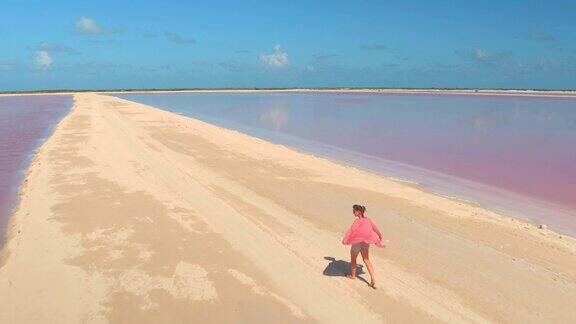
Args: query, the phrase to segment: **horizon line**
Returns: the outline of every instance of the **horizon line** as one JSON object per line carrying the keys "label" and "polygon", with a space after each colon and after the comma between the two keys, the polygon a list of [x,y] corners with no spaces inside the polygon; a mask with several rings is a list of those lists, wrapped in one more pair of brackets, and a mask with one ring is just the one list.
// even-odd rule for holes
{"label": "horizon line", "polygon": [[385,90],[432,91],[470,91],[479,92],[502,91],[533,92],[560,92],[567,93],[576,92],[576,88],[571,89],[561,88],[557,89],[545,88],[484,88],[462,87],[370,87],[188,87],[182,88],[111,88],[107,89],[103,88],[97,89],[42,89],[28,90],[0,91],[0,94],[15,94],[60,93],[68,93],[72,92],[76,93],[87,92],[136,92],[159,91],[175,92],[180,91],[211,91],[242,90],[265,91],[307,90],[332,90],[370,90],[374,91]]}

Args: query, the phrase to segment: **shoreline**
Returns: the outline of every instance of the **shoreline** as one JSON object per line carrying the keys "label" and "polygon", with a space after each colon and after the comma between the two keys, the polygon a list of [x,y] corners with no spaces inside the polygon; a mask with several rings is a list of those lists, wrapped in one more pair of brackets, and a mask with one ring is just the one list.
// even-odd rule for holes
{"label": "shoreline", "polygon": [[[397,169],[393,171],[379,171],[375,168],[359,165],[355,162],[314,152],[311,150],[298,148],[287,144],[285,145],[291,149],[307,154],[326,159],[338,164],[372,173],[390,180],[399,182],[416,188],[432,195],[439,196],[496,213],[508,218],[521,221],[537,228],[543,226],[550,229],[559,235],[576,238],[576,227],[569,225],[571,217],[576,217],[576,210],[569,207],[511,191],[495,187],[471,180],[426,169],[396,161],[384,161],[390,164],[386,169]],[[544,215],[556,214],[553,219],[547,219]],[[352,152],[356,155],[363,155],[360,153]]]}
{"label": "shoreline", "polygon": [[[317,159],[323,159],[350,169],[355,169],[359,172],[366,173],[419,190],[426,194],[447,199],[459,204],[465,204],[472,208],[477,208],[499,216],[503,219],[515,222],[520,222],[539,230],[542,225],[549,231],[556,235],[572,239],[576,244],[576,235],[571,232],[559,232],[545,222],[540,223],[528,216],[522,216],[523,211],[507,206],[497,210],[481,202],[476,201],[474,197],[468,198],[447,192],[434,185],[425,184],[409,178],[396,177],[382,173],[333,157],[327,156],[304,149],[281,143],[276,143],[260,137],[251,135],[235,129],[217,125],[209,122],[201,121],[203,123],[228,131],[241,134],[244,136],[253,137],[273,145],[280,145],[291,151],[312,156]],[[561,205],[516,193],[470,180],[394,161],[389,161],[399,166],[429,173],[435,176],[445,178],[450,181],[460,181],[459,185],[472,187],[479,186],[483,189],[468,189],[482,194],[482,190],[496,190],[499,194],[518,199],[524,202],[530,201],[540,209],[551,210],[558,208],[561,213],[571,213],[567,206]],[[217,90],[151,91],[145,91],[140,93],[207,92],[297,92],[301,90],[312,92],[344,92],[348,90],[336,89],[292,89],[270,90]],[[194,120],[201,120],[182,114],[117,97],[113,98],[143,106],[149,107]],[[357,89],[350,92],[380,92],[380,90],[364,89]],[[515,211],[515,217],[507,213]],[[411,89],[407,89],[408,93],[413,93]],[[508,91],[525,91],[523,90],[504,90]],[[102,95],[112,94],[112,92],[107,92]],[[390,89],[394,91],[405,89]],[[325,147],[329,145],[319,143]],[[576,229],[566,230],[564,231],[572,231]],[[353,152],[357,155],[362,153]],[[430,89],[423,89],[424,92]],[[576,95],[576,91],[572,92]]]}
{"label": "shoreline", "polygon": [[[472,180],[431,170],[397,161],[388,160],[348,150],[343,148],[296,137],[286,134],[276,134],[263,129],[259,129],[223,119],[211,118],[204,116],[202,120],[213,125],[237,131],[275,143],[287,146],[305,154],[309,154],[377,174],[386,178],[399,180],[417,185],[421,189],[435,195],[442,196],[479,207],[516,219],[523,221],[537,227],[542,226],[547,227],[561,235],[576,237],[576,211],[574,207],[508,190]],[[186,113],[179,112],[167,106],[164,110],[187,116]],[[127,98],[121,94],[117,98],[131,100],[128,93]],[[189,118],[196,118],[190,114]],[[146,104],[145,100],[140,103]]]}
{"label": "shoreline", "polygon": [[171,93],[242,93],[265,92],[291,92],[334,93],[360,93],[383,94],[405,94],[446,95],[464,95],[487,96],[539,97],[556,98],[576,98],[576,90],[535,90],[513,89],[499,90],[501,89],[438,89],[428,88],[417,89],[395,88],[299,88],[243,89],[239,88],[225,89],[201,89],[149,90],[145,89],[141,90],[137,89],[123,90],[97,90],[75,91],[64,90],[60,92],[56,90],[44,92],[38,92],[43,90],[24,92],[10,92],[0,93],[0,96],[54,95],[63,95],[86,94],[93,93],[106,95],[106,94]]}
{"label": "shoreline", "polygon": [[[201,315],[209,321],[236,320],[255,310],[269,309],[276,320],[304,321],[359,320],[375,323],[384,319],[395,321],[564,321],[576,315],[569,306],[576,302],[576,240],[484,209],[438,196],[398,181],[203,122],[126,100],[95,94],[76,94],[73,107],[38,150],[27,171],[18,206],[10,220],[10,235],[2,251],[4,263],[0,265],[0,301],[10,312],[0,310],[0,319],[38,322],[59,318],[63,323],[87,319],[99,322],[127,319],[166,320]],[[349,206],[362,201],[389,241],[390,249],[374,249],[372,256],[383,288],[375,292],[345,278],[321,276],[327,255],[346,260],[347,251],[337,241],[351,221]],[[212,250],[220,253],[206,254],[206,243]],[[230,305],[245,305],[232,311]]]}

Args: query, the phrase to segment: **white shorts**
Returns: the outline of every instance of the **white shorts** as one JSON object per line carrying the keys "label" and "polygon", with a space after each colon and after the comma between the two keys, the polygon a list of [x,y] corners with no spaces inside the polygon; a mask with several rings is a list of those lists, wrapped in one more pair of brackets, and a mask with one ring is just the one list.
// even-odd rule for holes
{"label": "white shorts", "polygon": [[369,244],[364,242],[359,242],[361,243],[356,243],[351,245],[351,252],[355,252],[355,253],[360,251],[363,249],[367,249],[369,248]]}

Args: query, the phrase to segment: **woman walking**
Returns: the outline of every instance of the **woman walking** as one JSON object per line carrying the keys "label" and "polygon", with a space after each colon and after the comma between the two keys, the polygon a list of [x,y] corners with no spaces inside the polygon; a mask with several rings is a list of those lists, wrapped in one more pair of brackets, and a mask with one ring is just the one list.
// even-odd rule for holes
{"label": "woman walking", "polygon": [[353,205],[353,213],[356,218],[342,240],[342,243],[346,245],[351,245],[351,251],[350,249],[351,258],[350,273],[346,276],[351,279],[356,279],[356,260],[359,253],[361,253],[364,262],[367,268],[371,278],[370,287],[376,289],[375,283],[376,285],[374,270],[371,262],[369,258],[369,248],[370,244],[374,244],[379,247],[383,247],[382,240],[382,235],[372,220],[365,216],[366,206],[357,205]]}

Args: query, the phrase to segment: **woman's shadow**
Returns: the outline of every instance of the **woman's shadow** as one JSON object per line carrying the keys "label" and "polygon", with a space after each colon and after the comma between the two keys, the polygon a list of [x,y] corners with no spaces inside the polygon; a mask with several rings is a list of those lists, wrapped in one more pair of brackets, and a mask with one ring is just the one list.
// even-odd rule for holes
{"label": "woman's shadow", "polygon": [[[342,260],[337,260],[332,257],[324,257],[324,259],[330,261],[323,272],[324,276],[338,276],[345,277],[350,271],[350,262]],[[360,276],[361,274],[365,274],[364,270],[362,265],[357,264],[356,271],[356,277],[358,278],[367,284],[369,284],[367,280]]]}

